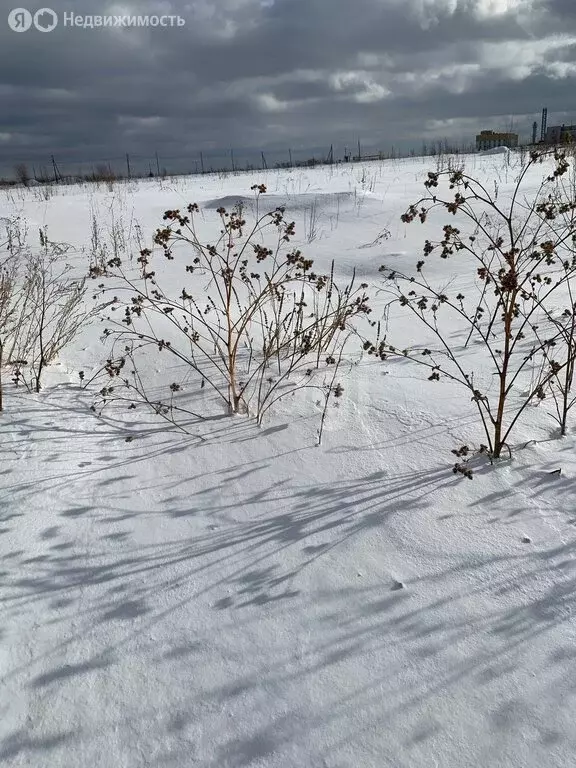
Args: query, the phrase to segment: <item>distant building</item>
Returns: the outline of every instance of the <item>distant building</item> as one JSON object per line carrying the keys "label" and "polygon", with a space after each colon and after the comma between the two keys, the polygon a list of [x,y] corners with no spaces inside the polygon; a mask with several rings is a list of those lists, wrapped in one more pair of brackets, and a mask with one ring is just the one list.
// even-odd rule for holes
{"label": "distant building", "polygon": [[491,130],[485,130],[476,136],[476,147],[478,151],[488,150],[496,147],[503,146],[510,148],[514,148],[518,146],[518,134],[507,132],[495,132]]}
{"label": "distant building", "polygon": [[576,125],[562,125],[558,126],[551,126],[546,129],[545,140],[547,144],[556,144],[576,142]]}

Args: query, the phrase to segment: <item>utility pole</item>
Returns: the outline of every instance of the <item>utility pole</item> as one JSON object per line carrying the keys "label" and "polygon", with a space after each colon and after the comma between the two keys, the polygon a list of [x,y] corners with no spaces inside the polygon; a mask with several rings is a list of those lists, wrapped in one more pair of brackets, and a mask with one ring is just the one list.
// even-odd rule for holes
{"label": "utility pole", "polygon": [[265,156],[263,151],[261,152],[262,162],[262,169],[268,169],[268,168]]}
{"label": "utility pole", "polygon": [[54,180],[56,183],[59,179],[60,174],[59,173],[57,165],[55,160],[54,155],[51,155],[51,159],[53,168],[54,176]]}
{"label": "utility pole", "polygon": [[289,159],[290,167],[293,167],[292,157],[292,153],[290,148],[289,151]]}
{"label": "utility pole", "polygon": [[200,152],[200,153],[201,173],[204,174],[205,173],[204,166],[203,154],[204,153]]}
{"label": "utility pole", "polygon": [[234,153],[233,149],[230,150],[231,157],[231,161],[232,171],[235,172]]}
{"label": "utility pole", "polygon": [[131,173],[130,158],[128,153],[126,153],[126,157],[127,169],[128,178],[131,179]]}
{"label": "utility pole", "polygon": [[160,170],[159,161],[158,152],[155,153],[157,171],[157,175],[159,178],[160,174]]}

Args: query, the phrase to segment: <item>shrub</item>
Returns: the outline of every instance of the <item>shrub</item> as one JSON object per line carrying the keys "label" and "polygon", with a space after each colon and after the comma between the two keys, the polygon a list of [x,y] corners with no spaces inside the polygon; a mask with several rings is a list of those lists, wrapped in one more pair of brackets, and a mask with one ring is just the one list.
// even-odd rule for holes
{"label": "shrub", "polygon": [[[354,276],[343,288],[336,284],[333,273],[320,275],[300,250],[288,247],[295,232],[294,222],[286,221],[282,207],[261,215],[258,202],[266,190],[264,185],[254,185],[256,213],[252,224],[248,224],[241,204],[229,212],[218,208],[220,234],[213,244],[204,243],[197,232],[198,205],[189,205],[185,213],[173,209],[164,213],[164,226],[156,231],[154,242],[167,262],[174,262],[179,279],[177,291],[163,288],[154,264],[156,258],[150,249],[143,249],[138,259],[139,272],[115,258],[110,260],[106,269],[118,284],[101,290],[119,292],[112,310],[123,315],[120,321],[109,313],[104,336],[114,340],[107,373],[117,377],[130,360],[130,375],[121,379],[123,386],[153,406],[162,416],[175,413],[174,393],[185,388],[182,382],[173,381],[166,385],[166,401],[150,400],[141,376],[141,356],[154,350],[174,357],[183,364],[187,375],[196,373],[198,386],[212,391],[224,403],[228,413],[251,413],[259,422],[273,403],[299,389],[311,387],[332,395],[341,394],[333,372],[338,371],[354,317],[370,313],[365,283],[357,287]],[[117,395],[104,388],[104,403]],[[316,374],[325,376],[320,382]]]}
{"label": "shrub", "polygon": [[72,278],[73,267],[64,260],[71,246],[50,241],[45,228],[39,231],[40,248],[34,250],[27,244],[27,229],[20,219],[5,220],[7,237],[0,260],[0,411],[3,407],[1,371],[7,366],[13,369],[13,381],[37,392],[41,389],[44,370],[77,334],[84,324],[97,314],[99,307],[89,307],[85,302],[86,278]]}
{"label": "shrub", "polygon": [[[436,241],[426,240],[414,274],[405,274],[384,266],[380,269],[387,281],[384,290],[393,297],[389,306],[396,304],[410,312],[435,340],[436,346],[399,349],[386,337],[365,344],[366,350],[383,358],[404,357],[426,367],[432,382],[446,377],[466,387],[479,412],[492,458],[499,458],[515,426],[529,404],[543,400],[551,382],[566,368],[567,359],[555,359],[557,347],[564,331],[548,324],[545,332],[539,325],[546,320],[554,298],[560,300],[576,271],[576,199],[574,188],[562,183],[569,166],[565,153],[554,151],[552,170],[542,181],[534,196],[527,201],[523,196],[528,170],[550,157],[550,153],[533,152],[519,174],[509,199],[500,199],[497,187],[493,193],[461,168],[429,173],[425,182],[426,194],[401,217],[404,223],[425,222],[433,210],[441,209],[456,222],[444,225],[441,238]],[[470,291],[434,286],[427,274],[427,265],[433,255],[457,261],[461,275],[467,271],[476,284]],[[471,340],[476,341],[484,353],[489,382],[496,380],[496,392],[479,382],[479,372],[467,369],[465,350]],[[464,349],[454,339],[453,332],[456,327],[469,330]]]}

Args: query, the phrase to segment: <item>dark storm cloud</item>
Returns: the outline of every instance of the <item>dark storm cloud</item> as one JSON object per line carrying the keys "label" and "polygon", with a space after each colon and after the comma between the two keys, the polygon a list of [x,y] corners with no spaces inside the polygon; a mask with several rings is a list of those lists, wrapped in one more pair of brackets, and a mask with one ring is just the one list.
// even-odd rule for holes
{"label": "dark storm cloud", "polygon": [[54,153],[63,163],[115,158],[128,152],[149,157],[156,151],[174,159],[231,147],[263,149],[354,143],[359,136],[366,146],[417,146],[420,138],[440,137],[469,138],[481,127],[503,126],[515,114],[517,127],[527,133],[543,104],[562,121],[571,113],[576,74],[573,52],[576,45],[576,4],[571,0],[279,0],[163,0],[103,6],[99,0],[52,1],[57,13],[126,15],[177,14],[187,21],[184,27],[145,29],[85,29],[59,27],[51,33],[9,31],[6,20],[10,8],[4,0],[0,31],[0,164],[8,168],[17,161],[44,162]]}
{"label": "dark storm cloud", "polygon": [[570,0],[549,0],[543,4],[545,8],[551,15],[560,20],[564,19],[565,21],[571,19],[573,23],[576,19],[576,4]]}

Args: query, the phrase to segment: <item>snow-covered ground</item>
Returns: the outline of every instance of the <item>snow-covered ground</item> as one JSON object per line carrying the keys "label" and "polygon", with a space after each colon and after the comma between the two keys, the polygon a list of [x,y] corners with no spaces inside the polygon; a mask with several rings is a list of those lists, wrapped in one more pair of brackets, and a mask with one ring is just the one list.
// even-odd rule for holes
{"label": "snow-covered ground", "polygon": [[[79,388],[78,371],[94,372],[108,356],[97,324],[87,329],[50,369],[39,396],[9,388],[1,420],[0,513],[0,765],[63,768],[201,768],[457,768],[573,766],[576,752],[576,600],[574,438],[553,439],[553,422],[537,407],[514,433],[515,450],[513,461],[480,465],[472,481],[452,475],[452,448],[484,439],[472,403],[450,383],[426,381],[426,373],[412,365],[365,358],[344,377],[342,402],[329,410],[322,445],[316,447],[319,408],[311,397],[275,407],[260,429],[242,415],[202,422],[183,435],[142,412],[136,417],[116,407],[99,418],[90,409],[95,392]],[[321,272],[335,258],[337,278],[348,279],[354,268],[370,286],[378,316],[381,264],[412,270],[425,237],[437,235],[439,220],[406,226],[399,217],[422,194],[422,182],[435,160],[415,159],[364,165],[140,182],[97,187],[13,190],[0,195],[0,216],[20,215],[32,232],[47,223],[51,238],[71,243],[88,267],[94,217],[108,243],[115,227],[133,242],[139,226],[145,239],[160,224],[164,210],[195,202],[205,206],[203,228],[217,232],[216,206],[251,196],[250,185],[265,182],[272,207],[283,201],[297,226],[296,242]],[[507,192],[515,178],[514,156],[465,157],[466,169]],[[437,280],[473,280],[452,261],[431,261]],[[396,318],[396,334],[407,343],[418,341],[419,327]],[[529,179],[536,185],[543,171],[540,166]]]}

